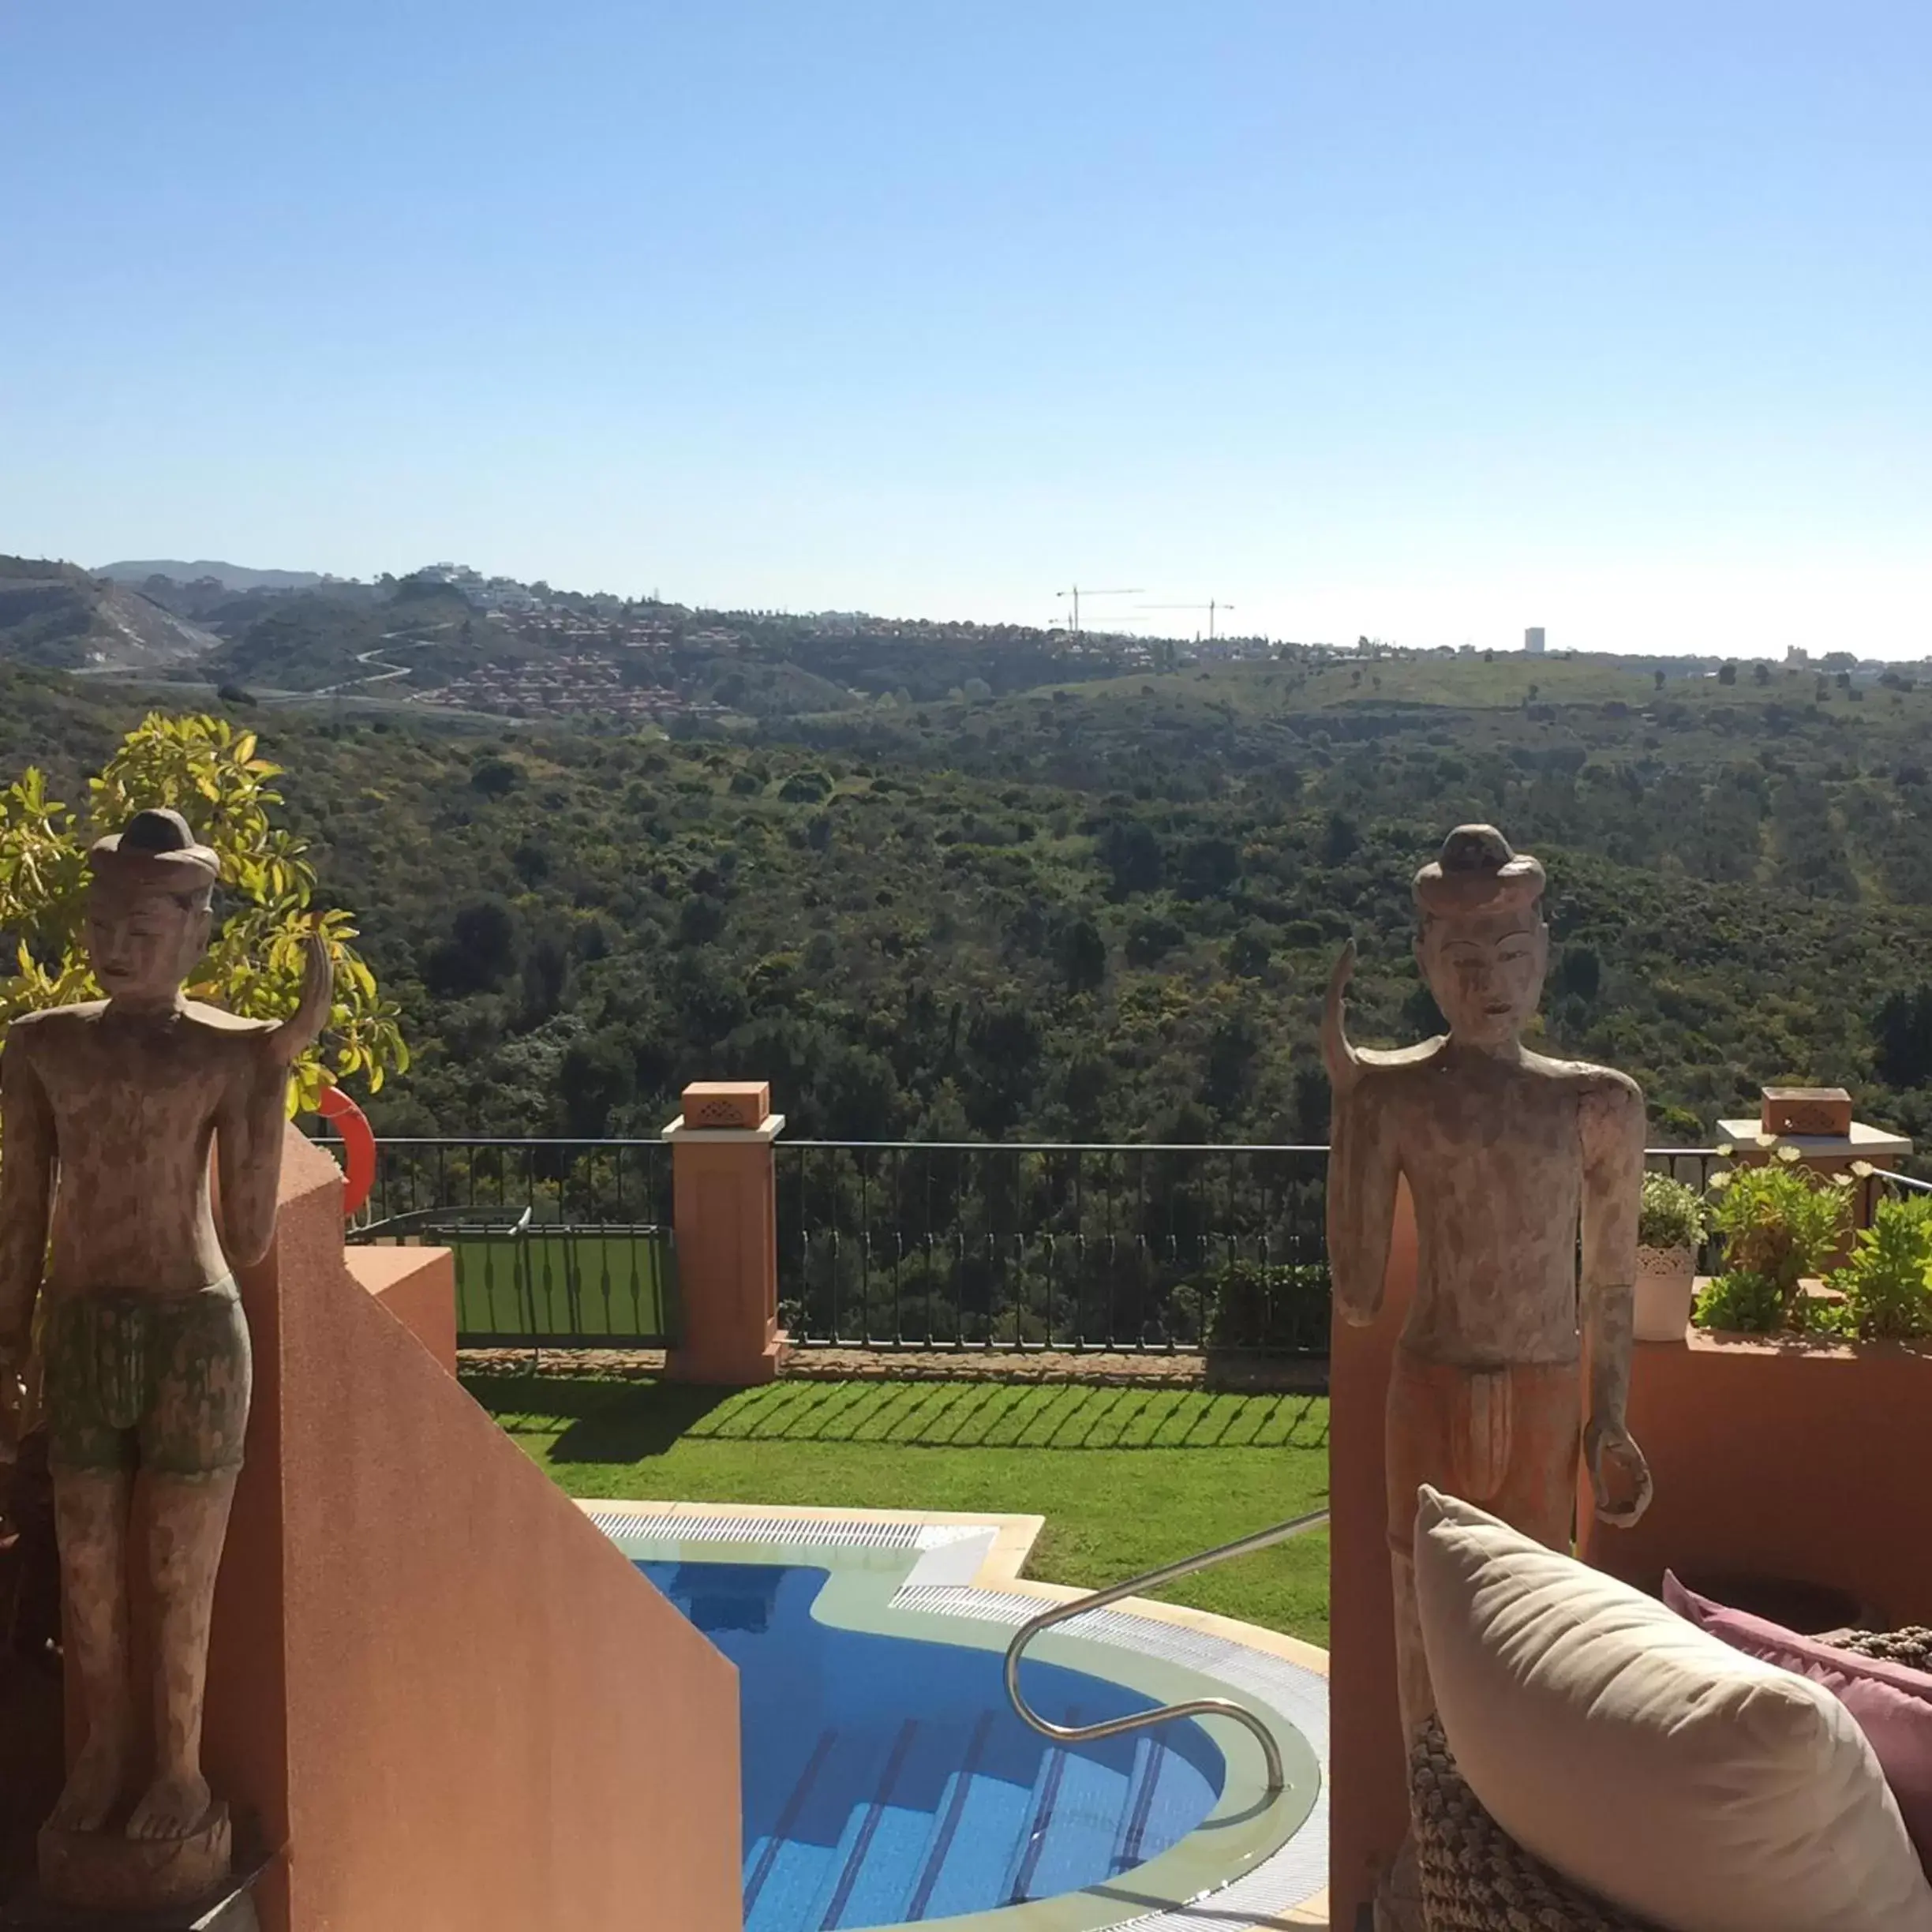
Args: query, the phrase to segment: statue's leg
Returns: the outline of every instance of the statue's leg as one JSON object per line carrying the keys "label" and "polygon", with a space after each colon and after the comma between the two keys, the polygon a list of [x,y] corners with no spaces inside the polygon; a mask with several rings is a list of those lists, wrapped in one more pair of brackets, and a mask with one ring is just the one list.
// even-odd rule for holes
{"label": "statue's leg", "polygon": [[1405,1752],[1434,1709],[1434,1698],[1421,1636],[1414,1580],[1413,1545],[1417,1490],[1425,1483],[1451,1493],[1461,1492],[1455,1448],[1455,1400],[1462,1376],[1460,1369],[1425,1361],[1399,1347],[1392,1361],[1386,1416],[1385,1455],[1387,1519],[1395,1643],[1396,1683]]}
{"label": "statue's leg", "polygon": [[1578,1365],[1524,1365],[1510,1370],[1513,1420],[1508,1470],[1501,1492],[1485,1507],[1524,1534],[1567,1555],[1572,1549],[1574,1518],[1578,1492],[1583,1391]]}
{"label": "statue's leg", "polygon": [[212,1601],[236,1481],[234,1471],[185,1478],[144,1471],[140,1481],[148,1530],[146,1558],[156,1612],[153,1690],[155,1753],[155,1780],[135,1807],[126,1829],[130,1838],[158,1839],[189,1837],[203,1825],[212,1799],[200,1765]]}
{"label": "statue's leg", "polygon": [[251,1384],[249,1338],[234,1285],[223,1281],[193,1295],[156,1303],[152,1316],[155,1339],[151,1406],[142,1425],[139,1498],[147,1530],[145,1558],[155,1612],[153,1705],[155,1747],[155,1778],[129,1817],[129,1837],[151,1840],[187,1837],[202,1827],[212,1800],[200,1762],[212,1603],[243,1448]]}
{"label": "statue's leg", "polygon": [[66,1661],[77,1682],[85,1735],[49,1822],[64,1832],[97,1831],[122,1796],[127,1780],[133,1727],[129,1657],[127,1567],[130,1479],[125,1471],[56,1467],[52,1480],[66,1624]]}

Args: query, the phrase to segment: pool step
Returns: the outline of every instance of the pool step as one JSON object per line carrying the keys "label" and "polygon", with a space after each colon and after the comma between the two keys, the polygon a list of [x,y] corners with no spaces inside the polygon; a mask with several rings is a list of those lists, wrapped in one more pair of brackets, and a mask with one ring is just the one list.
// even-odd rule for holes
{"label": "pool step", "polygon": [[[992,1908],[1005,1902],[1002,1878],[1009,1875],[1033,1810],[1033,1792],[1044,1742],[1005,1713],[990,1713],[974,1776],[957,1777],[948,1788],[946,1808],[937,1817],[919,1881],[904,1912],[908,1919],[933,1919]],[[964,1766],[964,1750],[954,1762]]]}
{"label": "pool step", "polygon": [[[1065,1748],[1049,1743],[1042,1752],[1028,1802],[1026,1821],[1015,1844],[1002,1885],[1001,1904],[1017,1904],[1036,1895],[1035,1884],[1037,1871],[1056,1828],[1058,1799],[1072,1755]],[[1068,1724],[1079,1722],[1078,1713],[1071,1709],[1054,1720]]]}
{"label": "pool step", "polygon": [[[969,1721],[904,1720],[895,1728],[845,1735],[832,1728],[797,1744],[799,1755],[776,1773],[792,1781],[771,1833],[745,1848],[745,1932],[827,1932],[949,1917],[1053,1894],[1137,1863],[1159,1837],[1166,1773],[1176,1761],[1156,1740],[1143,1735],[1111,1747],[1106,1762],[1052,1744],[1001,1714],[987,1711]],[[1079,1723],[1080,1713],[1072,1707],[1050,1713],[1060,1722]]]}

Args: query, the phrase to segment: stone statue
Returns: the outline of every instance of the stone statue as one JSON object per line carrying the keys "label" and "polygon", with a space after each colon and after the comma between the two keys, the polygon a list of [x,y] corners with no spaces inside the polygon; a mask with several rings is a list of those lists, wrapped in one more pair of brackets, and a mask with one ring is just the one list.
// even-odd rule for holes
{"label": "stone statue", "polygon": [[[260,1260],[274,1235],[290,1069],[327,1023],[332,980],[326,942],[312,934],[298,1010],[280,1023],[244,1019],[184,997],[182,987],[208,944],[218,860],[174,811],[146,811],[91,849],[87,951],[106,999],[28,1013],[13,1021],[0,1060],[0,1373],[24,1358],[36,1297],[44,1292],[42,1359],[71,1676],[77,1680],[84,1733],[40,1846],[43,1884],[78,1904],[171,1905],[200,1871],[202,1889],[227,1870],[229,1821],[201,1774],[200,1743],[212,1601],[244,1442],[250,1392],[250,1342],[230,1268]],[[130,1655],[129,1571],[138,1570],[153,1608],[151,1672]],[[218,1166],[219,1220],[210,1186],[211,1148]]]}
{"label": "stone statue", "polygon": [[[1334,969],[1324,1024],[1324,1053],[1335,1095],[1327,1221],[1335,1305],[1351,1324],[1371,1324],[1380,1310],[1398,1178],[1406,1178],[1414,1204],[1419,1245],[1415,1295],[1392,1366],[1387,1410],[1387,1502],[1402,1720],[1411,1738],[1434,1709],[1414,1601],[1413,1541],[1417,1488],[1424,1481],[1478,1504],[1554,1548],[1571,1547],[1580,1437],[1599,1515],[1610,1523],[1633,1523],[1649,1503],[1651,1477],[1625,1425],[1646,1118],[1641,1090],[1622,1073],[1527,1051],[1520,1036],[1539,1002],[1549,938],[1540,908],[1544,868],[1488,826],[1458,827],[1415,878],[1418,965],[1449,1027],[1447,1035],[1397,1052],[1357,1051],[1344,1034],[1342,1002],[1356,957],[1351,942]],[[1581,1373],[1586,1342],[1591,1377],[1586,1426]]]}

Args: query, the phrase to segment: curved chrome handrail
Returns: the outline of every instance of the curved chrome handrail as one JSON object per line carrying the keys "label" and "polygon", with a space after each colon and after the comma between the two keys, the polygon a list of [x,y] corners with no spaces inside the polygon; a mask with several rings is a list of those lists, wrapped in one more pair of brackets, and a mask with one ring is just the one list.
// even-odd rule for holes
{"label": "curved chrome handrail", "polygon": [[1207,1715],[1221,1716],[1244,1725],[1260,1743],[1267,1766],[1267,1791],[1271,1795],[1283,1788],[1285,1777],[1279,1745],[1265,1723],[1245,1706],[1227,1699],[1212,1698],[1188,1700],[1091,1724],[1069,1726],[1054,1724],[1031,1709],[1019,1686],[1020,1656],[1034,1636],[1061,1623],[1237,1556],[1250,1554],[1328,1522],[1329,1511],[1323,1510],[1284,1522],[1215,1548],[1205,1551],[1040,1612],[1020,1626],[1006,1649],[1004,1671],[1005,1690],[1016,1713],[1035,1732],[1064,1743],[1096,1740],[1181,1717]]}

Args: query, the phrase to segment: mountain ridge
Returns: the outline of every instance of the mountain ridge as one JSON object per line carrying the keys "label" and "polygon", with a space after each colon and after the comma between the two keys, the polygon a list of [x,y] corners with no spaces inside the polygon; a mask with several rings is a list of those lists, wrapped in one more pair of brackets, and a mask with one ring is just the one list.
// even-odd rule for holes
{"label": "mountain ridge", "polygon": [[230,590],[244,591],[253,589],[294,590],[315,587],[326,581],[323,574],[311,571],[256,569],[213,560],[123,560],[100,567],[92,574],[139,588],[148,577],[159,575],[185,584],[204,578],[214,578]]}

